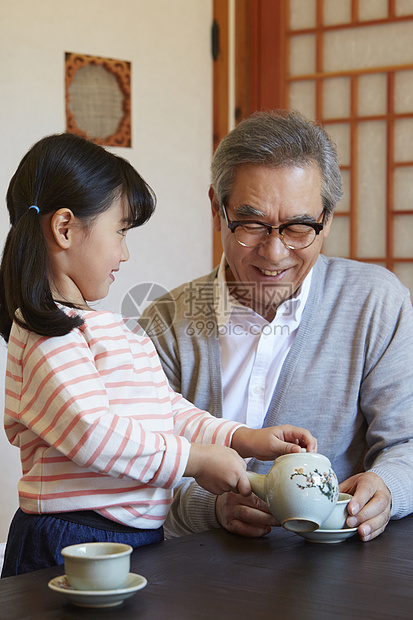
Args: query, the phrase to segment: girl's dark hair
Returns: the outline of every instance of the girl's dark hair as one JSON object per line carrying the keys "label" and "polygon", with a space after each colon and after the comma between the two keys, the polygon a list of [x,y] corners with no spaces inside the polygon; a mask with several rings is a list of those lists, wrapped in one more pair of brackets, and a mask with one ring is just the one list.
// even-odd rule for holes
{"label": "girl's dark hair", "polygon": [[[92,220],[110,207],[116,198],[123,196],[128,200],[130,209],[128,226],[132,228],[143,224],[152,216],[156,202],[155,194],[138,173],[126,160],[83,138],[70,134],[58,134],[43,138],[32,147],[24,157],[10,182],[7,194],[7,204],[11,226],[4,248],[0,270],[0,333],[7,342],[13,321],[35,333],[46,336],[58,336],[66,334],[83,322],[79,316],[70,317],[57,306],[53,298],[49,283],[49,265],[47,247],[41,224],[41,218],[65,206],[87,227]],[[39,211],[30,208],[34,204]]]}

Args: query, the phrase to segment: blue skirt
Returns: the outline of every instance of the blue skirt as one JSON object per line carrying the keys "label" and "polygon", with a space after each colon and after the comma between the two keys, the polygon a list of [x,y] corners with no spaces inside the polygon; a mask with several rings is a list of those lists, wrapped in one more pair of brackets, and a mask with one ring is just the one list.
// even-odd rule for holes
{"label": "blue skirt", "polygon": [[164,539],[163,528],[142,530],[127,527],[111,521],[93,512],[68,513],[48,515],[44,514],[40,515],[26,514],[19,508],[12,521],[7,540],[1,577],[7,577],[25,573],[52,566],[64,564],[64,559],[60,552],[62,548],[74,544],[86,542],[118,542],[128,544],[134,548],[160,541]]}

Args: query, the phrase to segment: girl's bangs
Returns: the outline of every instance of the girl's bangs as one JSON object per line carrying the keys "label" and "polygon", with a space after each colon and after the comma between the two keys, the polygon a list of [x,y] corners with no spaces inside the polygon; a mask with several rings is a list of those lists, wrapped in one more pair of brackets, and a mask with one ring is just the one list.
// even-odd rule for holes
{"label": "girl's bangs", "polygon": [[128,166],[123,172],[123,192],[128,201],[129,207],[129,215],[128,226],[131,228],[136,228],[146,223],[153,214],[156,206],[156,195],[152,189],[133,168]]}

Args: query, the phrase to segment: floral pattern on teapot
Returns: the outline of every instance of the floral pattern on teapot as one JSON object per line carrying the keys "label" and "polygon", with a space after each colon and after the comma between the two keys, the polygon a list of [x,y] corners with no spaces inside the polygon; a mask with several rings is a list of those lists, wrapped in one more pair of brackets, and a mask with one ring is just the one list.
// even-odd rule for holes
{"label": "floral pattern on teapot", "polygon": [[318,488],[322,495],[326,496],[331,502],[336,502],[338,495],[338,490],[336,485],[334,484],[335,476],[331,470],[321,473],[315,467],[314,472],[304,473],[304,468],[300,467],[296,467],[290,477],[291,481],[294,476],[301,476],[305,477],[305,484],[301,484],[297,483],[298,488],[302,489],[311,488]]}

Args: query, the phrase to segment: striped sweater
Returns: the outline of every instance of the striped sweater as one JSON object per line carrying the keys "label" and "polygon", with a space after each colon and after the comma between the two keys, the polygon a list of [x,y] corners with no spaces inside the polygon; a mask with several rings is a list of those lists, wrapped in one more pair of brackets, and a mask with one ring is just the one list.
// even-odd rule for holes
{"label": "striped sweater", "polygon": [[219,420],[195,407],[170,388],[151,340],[140,332],[130,331],[122,319],[108,312],[78,311],[85,323],[63,337],[42,337],[13,324],[9,342],[6,376],[5,429],[10,442],[21,450],[22,476],[18,486],[20,507],[27,513],[43,513],[92,509],[109,519],[137,528],[147,529],[162,526],[173,498],[173,489],[180,480],[186,467],[191,442],[230,444],[233,433],[239,425]]}

